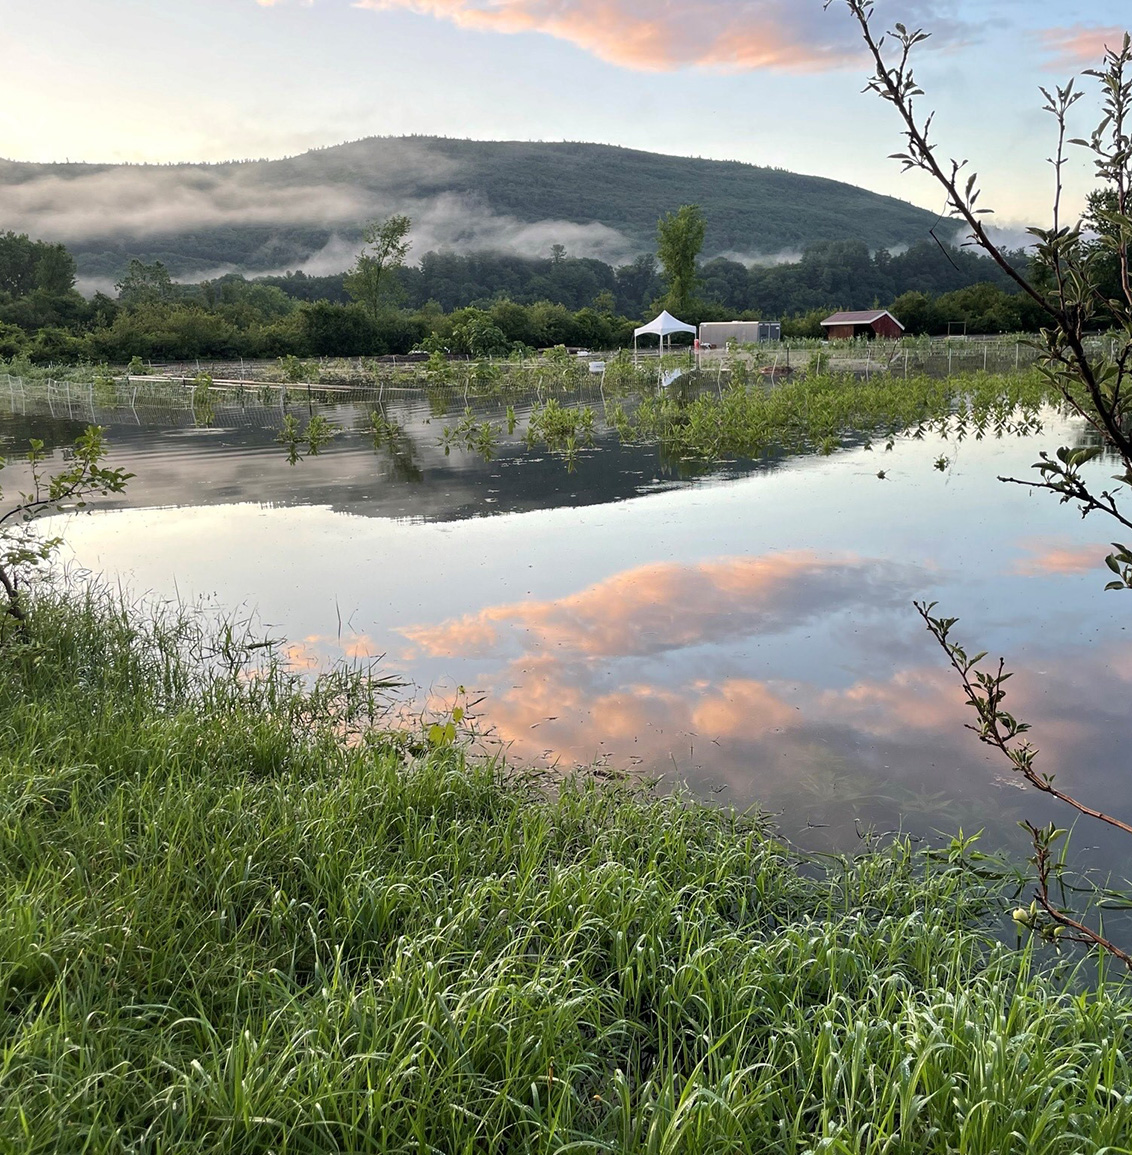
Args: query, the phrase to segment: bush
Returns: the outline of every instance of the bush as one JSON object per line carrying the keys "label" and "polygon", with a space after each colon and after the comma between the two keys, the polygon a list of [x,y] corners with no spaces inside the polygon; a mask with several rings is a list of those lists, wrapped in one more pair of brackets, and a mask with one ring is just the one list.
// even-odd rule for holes
{"label": "bush", "polygon": [[475,357],[496,356],[505,356],[511,351],[511,343],[504,332],[492,321],[490,315],[481,310],[463,310],[463,319],[453,327],[451,337],[452,351],[470,354]]}
{"label": "bush", "polygon": [[29,339],[23,330],[14,325],[0,323],[0,359],[10,360],[24,355],[29,344]]}
{"label": "bush", "polygon": [[377,338],[372,321],[364,308],[358,304],[336,305],[322,301],[303,305],[300,310],[305,347],[312,355],[352,357],[372,355],[376,352]]}
{"label": "bush", "polygon": [[85,353],[84,343],[65,329],[54,327],[39,329],[25,349],[26,353],[30,360],[38,364],[57,363],[70,363],[81,359]]}

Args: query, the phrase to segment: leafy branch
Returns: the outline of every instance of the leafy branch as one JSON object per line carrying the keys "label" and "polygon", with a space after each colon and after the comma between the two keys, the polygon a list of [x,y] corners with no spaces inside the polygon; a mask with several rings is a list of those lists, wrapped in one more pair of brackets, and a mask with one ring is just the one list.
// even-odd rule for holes
{"label": "leafy branch", "polygon": [[[950,632],[958,619],[931,616],[936,603],[914,603],[929,632],[936,638],[960,679],[967,705],[975,711],[976,722],[964,724],[984,743],[999,751],[1028,784],[1081,814],[1132,836],[1132,824],[1097,809],[1056,787],[1053,776],[1039,771],[1034,764],[1038,751],[1026,736],[1031,727],[1003,707],[1007,682],[1012,676],[1001,657],[992,671],[979,668],[987,652],[969,655],[961,645],[950,640]],[[1033,863],[1037,874],[1036,906],[1029,911],[1015,910],[1014,920],[1048,938],[1083,943],[1109,951],[1132,971],[1132,956],[1051,900],[1050,881],[1055,862],[1051,848],[1066,832],[1053,826],[1039,827],[1024,821],[1034,847]],[[1049,921],[1044,922],[1037,917],[1039,907]],[[1062,934],[1053,934],[1052,928],[1062,928]]]}
{"label": "leafy branch", "polygon": [[[11,507],[0,514],[0,583],[7,601],[5,613],[20,623],[27,621],[20,593],[27,574],[46,562],[61,542],[58,536],[44,538],[36,534],[31,523],[45,514],[81,510],[92,496],[105,496],[122,492],[133,474],[121,469],[108,468],[102,464],[107,451],[102,428],[90,425],[66,453],[69,465],[53,474],[47,471],[48,456],[42,440],[32,438],[25,458],[30,471],[30,489],[21,492]],[[0,457],[0,470],[8,464]]]}
{"label": "leafy branch", "polygon": [[[925,94],[916,81],[912,63],[915,51],[929,39],[929,33],[900,24],[879,38],[873,31],[874,0],[843,0],[859,28],[875,69],[865,88],[894,106],[901,120],[905,149],[894,155],[905,171],[915,168],[931,175],[945,192],[948,211],[968,226],[971,238],[1040,309],[1047,322],[1037,338],[1041,369],[1066,404],[1099,436],[1099,447],[1062,447],[1052,456],[1043,452],[1035,465],[1040,481],[1001,480],[1051,492],[1062,502],[1077,502],[1083,516],[1099,511],[1129,530],[1132,522],[1119,508],[1121,489],[1097,491],[1081,470],[1107,449],[1119,456],[1123,470],[1113,480],[1132,486],[1132,415],[1127,386],[1132,364],[1132,107],[1132,40],[1126,33],[1117,49],[1106,48],[1102,68],[1086,72],[1100,87],[1101,118],[1088,138],[1069,138],[1069,116],[1084,94],[1073,81],[1041,92],[1057,130],[1052,166],[1054,182],[1051,228],[1029,230],[1036,241],[1031,269],[1020,272],[987,234],[977,177],[965,160],[941,161],[931,134],[933,115],[920,117],[915,102]],[[1009,673],[1001,659],[990,671],[981,666],[986,652],[970,655],[949,637],[957,619],[933,616],[934,602],[915,606],[956,672],[976,722],[967,724],[981,741],[997,750],[1029,785],[1082,815],[1132,836],[1132,825],[1064,792],[1035,762],[1038,752],[1026,736],[1030,727],[1004,707]],[[1065,864],[1052,850],[1065,831],[1024,823],[1033,843],[1037,890],[1032,907],[1015,911],[1015,921],[1050,940],[1069,940],[1110,952],[1132,970],[1132,956],[1052,899],[1050,884]],[[1088,149],[1103,190],[1093,215],[1096,240],[1087,235],[1082,220],[1068,227],[1062,220],[1063,176],[1069,146]],[[1108,589],[1132,588],[1132,550],[1116,542],[1106,563],[1115,576]],[[1109,351],[1091,352],[1085,343],[1086,330],[1100,327],[1110,331]],[[1104,271],[1115,255],[1118,274],[1115,288],[1106,281]]]}
{"label": "leafy branch", "polygon": [[[1021,273],[989,236],[982,218],[994,210],[979,206],[978,173],[968,171],[968,160],[940,161],[931,133],[934,114],[920,118],[915,99],[924,95],[914,76],[912,52],[930,38],[930,33],[897,23],[892,31],[878,37],[873,31],[874,0],[843,0],[859,27],[875,68],[865,87],[895,107],[903,123],[904,151],[892,155],[906,171],[914,168],[930,174],[945,191],[948,211],[968,225],[970,237],[1042,311],[1050,323],[1041,333],[1042,369],[1058,387],[1068,404],[1131,464],[1132,441],[1122,420],[1127,399],[1123,388],[1132,356],[1132,285],[1129,252],[1132,242],[1132,220],[1128,215],[1132,175],[1132,149],[1127,128],[1132,118],[1132,43],[1126,34],[1120,49],[1106,51],[1104,70],[1087,72],[1102,84],[1103,120],[1089,138],[1067,140],[1068,113],[1083,95],[1072,82],[1051,92],[1043,88],[1044,109],[1056,118],[1059,146],[1050,161],[1055,171],[1053,227],[1029,229],[1037,242],[1035,258],[1038,269],[1052,280],[1052,292],[1045,292],[1037,280]],[[1067,143],[1091,150],[1097,175],[1115,187],[1116,211],[1104,215],[1109,226],[1103,244],[1084,245],[1081,224],[1066,228],[1061,222],[1062,173]],[[1125,334],[1119,352],[1109,357],[1090,355],[1085,345],[1085,326],[1100,317],[1110,320]],[[1104,248],[1119,253],[1125,299],[1118,301],[1097,292],[1096,262]]]}
{"label": "leafy branch", "polygon": [[[1132,521],[1119,510],[1114,493],[1104,490],[1098,494],[1093,492],[1080,474],[1081,467],[1102,453],[1101,447],[1063,448],[1057,450],[1054,458],[1042,450],[1034,467],[1046,479],[1040,482],[1000,476],[998,480],[1005,483],[1021,485],[1032,490],[1044,490],[1058,495],[1061,502],[1076,501],[1083,517],[1093,512],[1102,512],[1126,528],[1132,529]],[[1132,551],[1123,543],[1113,542],[1114,553],[1106,556],[1106,565],[1119,579],[1106,584],[1106,590],[1120,590],[1132,588]],[[1113,479],[1128,484],[1132,479],[1127,471]]]}

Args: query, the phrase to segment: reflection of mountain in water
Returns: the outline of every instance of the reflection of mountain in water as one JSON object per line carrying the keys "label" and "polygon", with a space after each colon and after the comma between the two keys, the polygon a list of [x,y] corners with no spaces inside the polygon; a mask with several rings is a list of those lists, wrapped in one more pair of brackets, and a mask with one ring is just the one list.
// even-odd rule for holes
{"label": "reflection of mountain in water", "polygon": [[[476,420],[493,422],[498,432],[495,454],[489,462],[476,452],[454,447],[447,456],[441,446],[442,429],[456,424],[464,411],[463,397],[456,398],[447,414],[433,413],[423,398],[387,402],[381,407],[390,426],[376,438],[370,424],[374,404],[307,405],[224,401],[216,397],[204,412],[200,405],[101,406],[89,401],[51,407],[29,401],[15,412],[0,413],[0,443],[10,460],[9,475],[18,471],[17,456],[30,438],[41,439],[49,450],[63,451],[91,421],[106,427],[110,463],[135,473],[124,496],[106,504],[122,507],[197,506],[251,501],[275,505],[320,505],[363,516],[438,521],[621,501],[698,478],[728,480],[777,465],[775,458],[714,464],[666,459],[655,446],[622,445],[617,435],[601,423],[600,401],[594,446],[579,450],[572,468],[563,455],[527,445],[524,438],[530,406],[515,406],[518,423],[513,435],[507,435],[504,405],[477,406]],[[300,435],[312,412],[319,412],[341,430],[329,445],[291,465],[278,438],[285,412],[299,420]]]}

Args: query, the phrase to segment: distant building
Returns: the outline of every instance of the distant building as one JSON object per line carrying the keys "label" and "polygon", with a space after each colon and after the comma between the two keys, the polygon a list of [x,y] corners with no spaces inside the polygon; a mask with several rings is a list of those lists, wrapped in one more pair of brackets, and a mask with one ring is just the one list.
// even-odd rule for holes
{"label": "distant building", "polygon": [[857,337],[880,337],[890,339],[897,339],[903,336],[904,327],[892,314],[885,310],[837,312],[821,322],[828,340],[849,339]]}
{"label": "distant building", "polygon": [[715,348],[723,348],[730,342],[742,345],[781,340],[781,324],[776,322],[740,321],[728,322],[705,322],[700,325],[698,336],[701,346],[706,345]]}

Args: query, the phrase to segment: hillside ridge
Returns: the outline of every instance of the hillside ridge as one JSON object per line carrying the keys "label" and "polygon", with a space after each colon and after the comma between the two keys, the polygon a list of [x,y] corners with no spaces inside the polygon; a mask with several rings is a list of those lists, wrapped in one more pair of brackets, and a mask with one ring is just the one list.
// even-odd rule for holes
{"label": "hillside ridge", "polygon": [[0,160],[0,220],[5,227],[69,245],[84,276],[116,276],[130,259],[162,260],[182,277],[230,269],[252,274],[302,268],[310,272],[338,272],[349,265],[365,220],[402,211],[414,218],[414,257],[432,250],[496,250],[531,256],[548,254],[551,244],[563,243],[571,254],[619,263],[654,248],[656,218],[684,203],[700,203],[708,223],[703,256],[730,255],[757,261],[794,256],[817,242],[848,239],[864,241],[872,250],[903,247],[924,239],[939,219],[932,211],[843,182],[740,161],[677,156],[614,145],[579,142],[483,141],[431,136],[365,137],[280,159],[168,164],[48,163]]}

